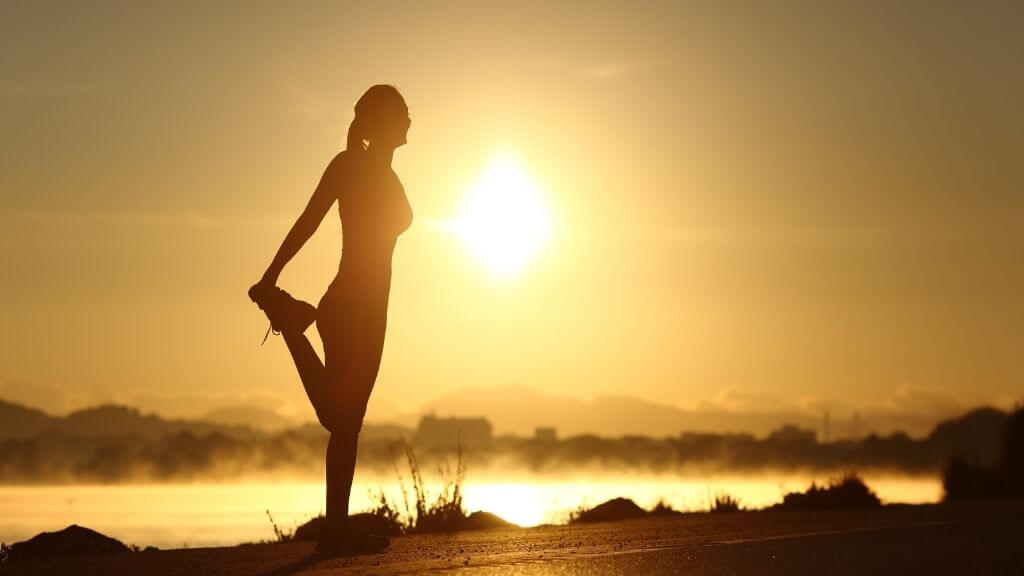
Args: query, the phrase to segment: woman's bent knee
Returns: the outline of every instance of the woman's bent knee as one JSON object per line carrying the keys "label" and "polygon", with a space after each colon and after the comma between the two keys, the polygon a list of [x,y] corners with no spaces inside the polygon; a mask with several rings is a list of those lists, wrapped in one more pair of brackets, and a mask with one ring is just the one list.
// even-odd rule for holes
{"label": "woman's bent knee", "polygon": [[335,411],[317,410],[316,414],[320,424],[332,434],[358,437],[363,423],[364,415],[365,411],[357,414],[351,411],[345,410]]}

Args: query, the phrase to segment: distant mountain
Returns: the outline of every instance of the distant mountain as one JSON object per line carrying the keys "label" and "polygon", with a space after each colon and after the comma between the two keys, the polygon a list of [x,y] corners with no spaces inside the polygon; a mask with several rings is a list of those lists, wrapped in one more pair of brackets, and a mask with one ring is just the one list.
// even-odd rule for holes
{"label": "distant mountain", "polygon": [[38,410],[0,400],[0,440],[16,438],[30,438],[46,432],[60,433],[74,436],[91,437],[133,435],[153,439],[187,431],[199,435],[218,433],[236,437],[247,437],[256,433],[246,427],[191,420],[166,420],[154,414],[142,414],[135,408],[116,405],[104,405],[73,412],[65,417],[52,417]]}
{"label": "distant mountain", "polygon": [[137,408],[110,404],[85,409],[73,412],[64,418],[56,419],[54,430],[69,434],[90,437],[113,435],[137,435],[151,439],[187,431],[197,434],[206,434],[217,432],[233,435],[247,435],[248,431],[238,426],[229,426],[194,420],[166,420],[155,414],[141,414]]}
{"label": "distant mountain", "polygon": [[0,400],[0,439],[19,438],[28,438],[54,426],[55,420],[39,410]]}
{"label": "distant mountain", "polygon": [[[764,436],[786,424],[817,431],[822,427],[822,418],[799,412],[740,413],[717,410],[687,410],[631,397],[606,395],[587,401],[569,397],[548,395],[528,387],[508,386],[491,388],[470,388],[446,395],[424,405],[420,414],[488,418],[496,435],[532,436],[537,427],[554,427],[561,437],[585,434],[612,436],[637,435],[655,437],[677,436],[684,432],[727,433],[747,433]],[[278,431],[292,427],[288,420],[270,411],[248,406],[227,407],[213,411],[201,420],[170,420],[126,406],[106,405],[76,411],[65,417],[54,417],[37,410],[0,400],[0,440],[12,438],[30,438],[47,431],[86,437],[113,435],[136,435],[152,439],[185,431],[201,435],[215,433],[243,437]],[[862,437],[874,433],[886,434],[900,429],[915,437],[928,437],[937,448],[971,454],[971,446],[986,445],[1006,415],[988,407],[939,424],[940,418],[923,414],[869,414],[862,417]],[[413,436],[413,426],[383,422],[367,423],[363,435],[391,439]],[[849,435],[834,432],[842,427],[838,417],[833,422],[833,440]],[[986,452],[977,457],[987,461],[992,455]]]}
{"label": "distant mountain", "polygon": [[425,404],[421,411],[446,416],[484,416],[491,421],[497,434],[532,435],[537,426],[554,426],[561,436],[591,433],[606,436],[641,435],[654,436],[675,436],[684,431],[703,432],[743,432],[765,434],[785,423],[816,430],[821,420],[797,413],[779,413],[755,414],[718,411],[690,411],[626,396],[600,396],[591,401],[547,395],[528,387],[512,386],[506,387],[465,389]]}
{"label": "distant mountain", "polygon": [[[796,411],[782,412],[733,412],[721,410],[688,410],[622,395],[604,395],[588,401],[570,397],[548,395],[526,386],[465,388],[424,404],[421,410],[423,414],[433,413],[440,416],[485,417],[492,422],[496,434],[532,435],[537,426],[554,426],[561,436],[588,434],[607,436],[640,435],[655,436],[675,436],[683,432],[743,432],[762,436],[787,423],[822,433],[823,419],[819,415]],[[880,413],[861,415],[860,436],[874,432],[886,434],[900,429],[918,438],[927,435],[943,415]],[[851,413],[846,421],[839,415],[833,415],[831,435],[833,439],[851,436],[856,428]]]}
{"label": "distant mountain", "polygon": [[227,406],[216,409],[203,416],[200,420],[211,423],[234,426],[243,426],[258,430],[273,432],[279,431],[296,425],[296,423],[270,410],[253,406],[242,405]]}

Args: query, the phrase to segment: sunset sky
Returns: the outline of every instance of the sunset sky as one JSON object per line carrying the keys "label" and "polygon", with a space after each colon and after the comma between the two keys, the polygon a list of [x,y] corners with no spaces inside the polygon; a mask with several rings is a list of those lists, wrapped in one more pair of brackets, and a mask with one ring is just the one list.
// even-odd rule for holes
{"label": "sunset sky", "polygon": [[[829,409],[947,414],[982,402],[1007,407],[1024,398],[1024,3],[1014,2],[464,2],[183,2],[3,2],[0,14],[0,396],[56,412],[112,400],[173,416],[194,416],[223,405],[254,404],[297,418],[313,417],[281,337],[259,346],[268,321],[245,294],[262,273],[332,157],[342,148],[354,101],[373,83],[394,83],[409,103],[413,127],[393,163],[415,212],[414,224],[397,242],[385,355],[368,416],[381,421],[462,388],[519,385],[562,396],[627,395],[680,407],[760,411]],[[514,165],[550,226],[516,270],[495,271],[452,227],[495,161]],[[337,270],[342,234],[335,211],[281,277],[281,287],[315,304]],[[532,243],[530,222],[503,224],[513,246]]]}

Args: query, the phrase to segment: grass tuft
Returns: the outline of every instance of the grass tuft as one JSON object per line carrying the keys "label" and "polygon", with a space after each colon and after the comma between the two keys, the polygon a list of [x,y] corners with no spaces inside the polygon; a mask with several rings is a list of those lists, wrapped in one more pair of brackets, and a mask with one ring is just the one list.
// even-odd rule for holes
{"label": "grass tuft", "polygon": [[266,514],[272,526],[276,542],[288,542],[292,540],[294,535],[294,531],[284,531],[277,525],[273,518],[268,508]]}
{"label": "grass tuft", "polygon": [[659,499],[655,506],[647,513],[652,516],[672,516],[681,514],[682,513],[674,508],[663,499]]}
{"label": "grass tuft", "polygon": [[590,509],[585,502],[581,502],[581,503],[568,513],[566,521],[569,524],[574,524],[580,522],[586,512],[588,512]]}
{"label": "grass tuft", "polygon": [[732,513],[742,511],[743,509],[740,504],[740,500],[726,493],[722,493],[715,497],[713,505],[709,511],[712,513]]}
{"label": "grass tuft", "polygon": [[425,490],[412,447],[406,443],[406,453],[410,468],[414,472],[413,477],[416,482],[415,491],[417,497],[415,527],[415,532],[443,532],[457,530],[464,525],[468,516],[462,502],[462,487],[465,477],[466,469],[462,459],[461,443],[458,447],[456,466],[454,472],[447,461],[436,469],[441,480],[441,489],[437,497],[432,501],[428,501]]}

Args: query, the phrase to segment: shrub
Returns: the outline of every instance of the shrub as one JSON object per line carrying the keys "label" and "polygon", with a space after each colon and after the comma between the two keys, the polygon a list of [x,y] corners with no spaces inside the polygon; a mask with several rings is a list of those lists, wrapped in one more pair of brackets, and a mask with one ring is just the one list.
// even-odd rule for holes
{"label": "shrub", "polygon": [[984,466],[978,463],[969,461],[962,456],[953,458],[945,468],[943,476],[944,501],[956,501],[978,499],[992,499],[1019,496],[1024,494],[1024,409],[1016,409],[1005,421],[1002,436],[1002,450],[998,464],[994,466]]}
{"label": "shrub", "polygon": [[683,514],[680,511],[676,510],[663,500],[659,500],[653,508],[647,513],[651,516],[670,516]]}
{"label": "shrub", "polygon": [[806,510],[815,509],[852,509],[875,508],[880,507],[881,503],[878,497],[855,473],[848,473],[841,477],[831,480],[827,486],[818,486],[815,482],[803,493],[795,492],[786,494],[780,506],[784,509]]}

